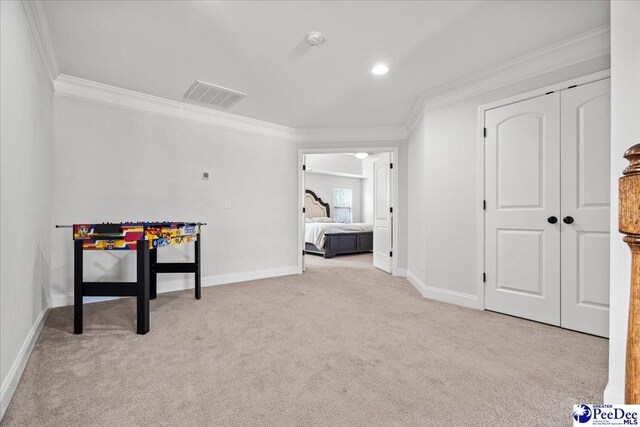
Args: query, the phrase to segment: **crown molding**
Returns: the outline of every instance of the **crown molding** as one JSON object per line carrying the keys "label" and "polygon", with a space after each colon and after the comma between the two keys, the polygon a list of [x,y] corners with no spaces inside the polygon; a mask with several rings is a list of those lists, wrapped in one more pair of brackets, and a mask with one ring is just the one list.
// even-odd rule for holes
{"label": "crown molding", "polygon": [[424,113],[431,110],[465,99],[475,96],[575,64],[605,55],[610,54],[610,25],[605,25],[581,34],[577,36],[529,53],[481,71],[436,87],[422,93],[414,106],[405,124],[407,134],[411,134]]}
{"label": "crown molding", "polygon": [[53,89],[56,78],[60,74],[57,61],[51,40],[49,28],[45,14],[39,1],[23,0],[21,2],[27,18],[32,34],[43,64],[49,78],[50,83]]}
{"label": "crown molding", "polygon": [[303,142],[392,141],[398,141],[406,138],[406,132],[404,127],[339,128],[299,129],[275,124],[177,101],[172,100],[66,75],[61,73],[54,82],[55,92],[58,95],[155,114],[174,117],[185,120],[205,123],[224,128],[232,129]]}
{"label": "crown molding", "polygon": [[271,123],[210,109],[134,91],[62,74],[55,81],[55,93],[62,96],[135,110],[153,114],[168,116],[185,120],[205,123],[219,127],[255,133],[292,140],[296,137],[295,129]]}

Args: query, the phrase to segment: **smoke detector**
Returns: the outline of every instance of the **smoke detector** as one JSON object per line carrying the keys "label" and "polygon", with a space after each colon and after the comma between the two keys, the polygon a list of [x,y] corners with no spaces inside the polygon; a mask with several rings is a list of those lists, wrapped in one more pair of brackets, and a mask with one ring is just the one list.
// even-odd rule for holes
{"label": "smoke detector", "polygon": [[307,35],[306,40],[309,45],[313,46],[317,46],[322,44],[325,42],[325,38],[323,34],[317,31],[312,31]]}

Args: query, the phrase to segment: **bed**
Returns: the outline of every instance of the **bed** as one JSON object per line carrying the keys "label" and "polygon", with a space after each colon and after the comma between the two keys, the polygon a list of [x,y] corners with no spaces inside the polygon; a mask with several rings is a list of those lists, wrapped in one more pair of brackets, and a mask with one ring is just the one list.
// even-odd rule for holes
{"label": "bed", "polygon": [[333,222],[330,217],[330,206],[319,197],[312,190],[306,190],[304,202],[305,210],[305,249],[306,253],[321,255],[325,258],[332,258],[337,255],[369,252],[373,251],[373,224],[355,223],[341,223]]}

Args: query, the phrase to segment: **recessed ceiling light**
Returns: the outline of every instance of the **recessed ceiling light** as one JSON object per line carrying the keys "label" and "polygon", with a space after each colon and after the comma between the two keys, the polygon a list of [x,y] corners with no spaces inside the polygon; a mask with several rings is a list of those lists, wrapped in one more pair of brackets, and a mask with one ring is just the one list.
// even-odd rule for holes
{"label": "recessed ceiling light", "polygon": [[382,75],[386,74],[389,70],[389,68],[384,64],[376,64],[371,71],[374,75]]}
{"label": "recessed ceiling light", "polygon": [[355,156],[356,157],[359,159],[365,159],[370,154],[366,153],[356,153]]}

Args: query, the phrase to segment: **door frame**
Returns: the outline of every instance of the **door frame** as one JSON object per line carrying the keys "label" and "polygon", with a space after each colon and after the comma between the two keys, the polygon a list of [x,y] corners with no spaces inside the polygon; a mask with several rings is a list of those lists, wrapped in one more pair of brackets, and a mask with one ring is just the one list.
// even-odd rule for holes
{"label": "door frame", "polygon": [[392,249],[395,256],[392,257],[392,276],[401,276],[398,265],[399,253],[399,228],[401,207],[399,205],[399,184],[398,147],[355,147],[312,148],[298,148],[298,178],[297,205],[299,210],[298,219],[298,247],[297,264],[298,274],[303,274],[303,257],[302,253],[305,248],[304,234],[305,228],[304,215],[301,208],[304,207],[304,196],[305,190],[302,179],[303,169],[303,159],[305,155],[316,154],[349,153],[366,152],[371,154],[384,153],[392,153],[392,161],[394,166],[391,170],[391,201],[393,209],[392,238]]}
{"label": "door frame", "polygon": [[477,141],[478,153],[476,167],[477,184],[476,193],[476,247],[477,261],[476,268],[478,304],[478,309],[485,310],[485,283],[483,279],[485,271],[485,212],[484,208],[485,192],[485,146],[484,142],[485,112],[489,110],[545,95],[549,93],[565,89],[575,85],[582,85],[606,79],[611,77],[611,69],[601,71],[540,88],[479,106],[478,110],[477,131]]}

